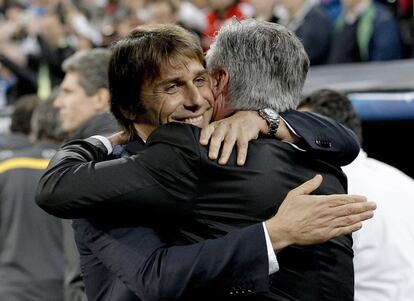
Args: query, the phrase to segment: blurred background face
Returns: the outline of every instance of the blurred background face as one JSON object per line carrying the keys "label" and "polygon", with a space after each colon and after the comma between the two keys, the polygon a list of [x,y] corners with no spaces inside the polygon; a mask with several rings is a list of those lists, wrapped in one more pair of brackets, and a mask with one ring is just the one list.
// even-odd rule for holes
{"label": "blurred background face", "polygon": [[88,96],[85,90],[79,83],[79,76],[77,72],[71,71],[67,73],[60,87],[59,93],[54,102],[54,106],[58,109],[64,131],[68,133],[72,133],[77,129],[85,122],[97,113],[95,107],[96,95]]}
{"label": "blurred background face", "polygon": [[281,1],[284,7],[290,12],[294,11],[304,3],[304,0],[283,0]]}
{"label": "blurred background face", "polygon": [[270,14],[268,13],[272,14],[276,3],[276,0],[251,0],[250,2],[254,8],[255,10],[255,14],[257,15]]}
{"label": "blurred background face", "polygon": [[221,11],[226,9],[232,5],[232,4],[238,2],[234,0],[209,0],[208,2],[210,6],[213,10]]}
{"label": "blurred background face", "polygon": [[167,1],[157,1],[153,3],[152,3],[147,6],[147,8],[149,12],[149,19],[147,23],[169,24],[173,24],[176,23],[176,17],[173,8],[169,2]]}
{"label": "blurred background face", "polygon": [[341,5],[347,10],[354,10],[359,3],[366,2],[370,2],[366,0],[341,0]]}
{"label": "blurred background face", "polygon": [[199,8],[205,8],[208,4],[208,0],[192,0],[189,2],[191,2],[196,6]]}
{"label": "blurred background face", "polygon": [[57,15],[55,15],[49,14],[39,19],[40,21],[40,31],[43,37],[45,37],[52,46],[57,47],[58,47],[62,38],[64,37],[65,31],[64,27],[60,21]]}

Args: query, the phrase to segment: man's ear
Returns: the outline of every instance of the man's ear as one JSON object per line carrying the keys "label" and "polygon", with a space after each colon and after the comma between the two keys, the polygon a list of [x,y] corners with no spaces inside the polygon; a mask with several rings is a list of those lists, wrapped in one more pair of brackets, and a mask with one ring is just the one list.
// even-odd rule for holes
{"label": "man's ear", "polygon": [[109,103],[110,97],[109,90],[105,88],[100,88],[95,94],[95,110],[100,113],[105,112],[109,112],[110,107]]}
{"label": "man's ear", "polygon": [[220,68],[220,69],[215,70],[212,75],[212,88],[214,96],[216,99],[220,94],[224,94],[224,92],[226,92],[228,86],[229,78],[229,74],[227,70],[225,69]]}

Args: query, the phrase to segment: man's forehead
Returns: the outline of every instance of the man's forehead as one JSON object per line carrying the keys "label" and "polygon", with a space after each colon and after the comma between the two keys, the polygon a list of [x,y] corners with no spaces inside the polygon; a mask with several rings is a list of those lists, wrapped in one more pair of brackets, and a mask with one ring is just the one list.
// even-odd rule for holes
{"label": "man's forehead", "polygon": [[77,80],[78,78],[76,74],[72,72],[67,72],[69,73],[66,73],[63,79],[63,80],[60,85],[60,88],[69,86],[73,86],[77,84],[78,82]]}
{"label": "man's forehead", "polygon": [[190,58],[183,58],[181,59],[175,59],[163,65],[160,71],[160,76],[154,81],[158,82],[162,82],[171,79],[192,76],[200,74],[207,72],[202,63],[198,59]]}

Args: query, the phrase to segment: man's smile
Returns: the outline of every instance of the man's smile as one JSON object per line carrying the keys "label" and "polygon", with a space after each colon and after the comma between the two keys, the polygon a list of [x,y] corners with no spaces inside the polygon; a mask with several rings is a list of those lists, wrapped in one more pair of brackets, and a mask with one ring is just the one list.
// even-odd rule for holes
{"label": "man's smile", "polygon": [[198,116],[183,118],[176,119],[177,121],[189,124],[191,124],[198,127],[203,127],[204,117],[203,115],[200,115]]}

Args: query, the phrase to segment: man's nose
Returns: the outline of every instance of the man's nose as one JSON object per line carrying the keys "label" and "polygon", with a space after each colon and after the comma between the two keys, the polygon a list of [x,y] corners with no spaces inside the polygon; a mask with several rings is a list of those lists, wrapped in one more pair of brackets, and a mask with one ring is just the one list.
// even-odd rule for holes
{"label": "man's nose", "polygon": [[190,111],[195,112],[200,109],[203,105],[205,101],[197,87],[193,86],[190,86],[188,90],[184,104],[185,108]]}
{"label": "man's nose", "polygon": [[54,108],[60,109],[62,107],[63,103],[62,97],[61,93],[58,93],[58,94],[53,102],[53,107],[56,107]]}
{"label": "man's nose", "polygon": [[60,108],[61,104],[61,101],[59,99],[59,95],[58,98],[57,96],[53,102],[53,107],[56,108]]}

